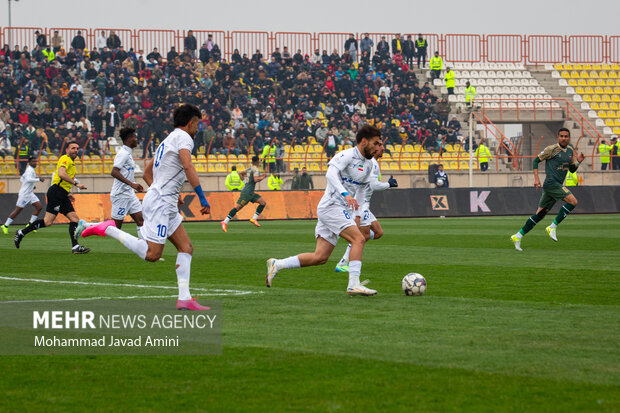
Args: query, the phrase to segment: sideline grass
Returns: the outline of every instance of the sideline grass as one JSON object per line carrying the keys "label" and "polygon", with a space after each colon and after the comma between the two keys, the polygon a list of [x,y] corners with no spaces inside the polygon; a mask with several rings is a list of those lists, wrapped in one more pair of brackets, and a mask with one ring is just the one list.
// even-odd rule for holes
{"label": "sideline grass", "polygon": [[[260,230],[245,222],[231,222],[227,235],[222,233],[217,222],[186,225],[195,247],[191,285],[198,288],[247,290],[261,293],[224,297],[224,351],[220,357],[122,357],[112,356],[0,357],[2,409],[106,410],[135,408],[145,410],[281,411],[285,410],[444,411],[620,411],[620,311],[619,256],[620,217],[574,215],[558,228],[559,243],[549,240],[541,224],[523,239],[524,253],[515,252],[508,238],[523,224],[525,217],[506,217],[382,220],[385,237],[366,245],[362,278],[370,278],[379,296],[350,298],[345,295],[346,276],[332,271],[346,245],[340,243],[327,266],[280,272],[272,289],[264,288],[265,258],[290,255],[314,248],[313,221],[265,222]],[[166,246],[165,263],[143,263],[111,239],[89,239],[83,242],[94,250],[85,256],[70,255],[66,226],[56,226],[28,236],[17,251],[7,236],[0,245],[0,276],[130,284],[175,285],[173,246]],[[45,284],[0,279],[0,300],[163,294],[161,290],[108,286]],[[400,289],[400,278],[412,270],[424,274],[429,284],[426,296],[405,298]]]}

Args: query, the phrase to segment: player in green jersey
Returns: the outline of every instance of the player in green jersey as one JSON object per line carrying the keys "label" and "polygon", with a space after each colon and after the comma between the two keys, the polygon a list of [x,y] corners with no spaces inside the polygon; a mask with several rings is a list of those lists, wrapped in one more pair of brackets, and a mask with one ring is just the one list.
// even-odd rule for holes
{"label": "player in green jersey", "polygon": [[545,161],[545,168],[546,178],[542,186],[543,190],[536,213],[530,217],[519,231],[511,237],[517,251],[521,251],[521,238],[543,219],[557,201],[562,200],[566,203],[561,208],[553,222],[546,230],[551,239],[557,242],[556,229],[559,224],[576,206],[578,202],[575,196],[563,185],[567,171],[575,172],[585,157],[583,153],[575,154],[575,150],[570,143],[570,131],[562,127],[558,132],[558,142],[545,148],[533,161],[534,185],[537,190],[541,185],[538,173],[538,166],[541,161]]}
{"label": "player in green jersey", "polygon": [[258,217],[266,206],[266,201],[259,194],[255,193],[255,187],[256,183],[261,181],[268,176],[264,173],[260,174],[258,165],[259,165],[259,156],[252,156],[252,166],[246,171],[248,178],[246,185],[242,190],[236,205],[230,211],[225,220],[221,221],[222,231],[227,232],[227,224],[244,206],[251,202],[259,204],[254,215],[250,220],[251,223],[260,228],[260,225],[257,221]]}

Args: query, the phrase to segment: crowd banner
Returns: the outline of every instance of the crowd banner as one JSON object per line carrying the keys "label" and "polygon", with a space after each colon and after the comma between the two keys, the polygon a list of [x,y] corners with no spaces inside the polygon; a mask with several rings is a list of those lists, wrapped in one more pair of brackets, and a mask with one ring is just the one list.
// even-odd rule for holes
{"label": "crowd banner", "polygon": [[[481,216],[530,215],[536,210],[542,191],[531,188],[487,188],[421,189],[394,189],[374,193],[370,208],[378,218],[435,217],[442,216]],[[267,206],[261,215],[261,219],[316,219],[316,208],[324,191],[315,191],[265,191],[260,193],[267,202]],[[219,221],[224,219],[239,197],[240,192],[211,192],[205,194],[211,206],[211,213],[207,215],[200,215],[200,203],[195,193],[181,193],[183,203],[179,205],[179,210],[185,221]],[[620,187],[612,186],[571,187],[579,203],[574,213],[620,213]],[[75,194],[75,209],[79,217],[90,222],[95,222],[110,218],[111,205],[109,194],[91,193],[89,194]],[[14,209],[18,194],[0,194],[0,206],[5,216]],[[255,212],[255,204],[250,204],[236,215],[239,220],[249,220]],[[22,225],[27,223],[32,207],[26,207],[24,212],[15,220],[15,224]],[[55,223],[68,223],[66,217],[59,215]],[[39,193],[37,195],[45,207],[45,194]],[[563,203],[559,201],[552,211],[557,211]],[[139,198],[143,198],[144,194],[137,194]],[[131,218],[127,216],[126,221],[130,222]]]}

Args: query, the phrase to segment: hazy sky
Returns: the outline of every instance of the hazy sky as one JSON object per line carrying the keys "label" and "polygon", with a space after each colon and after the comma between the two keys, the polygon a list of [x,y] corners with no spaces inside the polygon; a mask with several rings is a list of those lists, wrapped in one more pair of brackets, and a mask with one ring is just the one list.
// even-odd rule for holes
{"label": "hazy sky", "polygon": [[[397,32],[506,34],[620,34],[620,0],[602,0],[597,1],[571,0],[514,0],[510,1],[494,0],[465,1],[461,0],[400,0],[396,1],[374,0],[312,0],[308,1],[282,0],[198,0],[20,0],[12,2],[12,26],[134,28],[224,30],[299,31],[308,32]],[[7,3],[0,13],[0,26],[8,26]],[[582,9],[595,4],[596,11],[589,15]]]}

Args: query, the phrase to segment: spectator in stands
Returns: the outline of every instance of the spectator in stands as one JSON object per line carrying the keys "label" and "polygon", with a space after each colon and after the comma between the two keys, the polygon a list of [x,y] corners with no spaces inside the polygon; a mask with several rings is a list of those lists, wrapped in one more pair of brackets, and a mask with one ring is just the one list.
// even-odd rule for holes
{"label": "spectator in stands", "polygon": [[374,43],[372,39],[369,37],[369,33],[365,33],[364,36],[360,42],[360,50],[362,53],[365,52],[370,56],[372,53],[372,47],[374,47]]}
{"label": "spectator in stands", "polygon": [[385,36],[381,36],[381,39],[377,45],[377,52],[381,59],[384,59],[389,60],[390,56],[390,48],[388,43],[385,38]]}
{"label": "spectator in stands", "polygon": [[[114,30],[112,30],[106,40],[106,47],[114,52],[121,46],[121,42],[120,38],[116,34]],[[103,36],[103,31],[102,34]]]}
{"label": "spectator in stands", "polygon": [[402,52],[405,59],[405,63],[407,64],[409,68],[413,68],[413,60],[416,54],[415,49],[415,44],[412,40],[412,36],[411,35],[407,35],[407,39],[403,42],[402,48]]}
{"label": "spectator in stands", "polygon": [[107,48],[107,38],[105,34],[105,31],[101,31],[99,36],[97,37],[96,42],[96,47],[98,50],[100,54],[106,46]]}
{"label": "spectator in stands", "polygon": [[391,44],[392,55],[393,55],[397,53],[403,54],[403,42],[401,38],[399,33],[396,33],[394,39],[392,39]]}
{"label": "spectator in stands", "polygon": [[426,62],[427,50],[428,43],[426,39],[425,40],[420,32],[416,41],[417,57],[417,62],[418,70],[420,67],[420,63],[422,60],[422,68],[425,67]]}
{"label": "spectator in stands", "polygon": [[37,30],[36,29],[35,34],[36,44],[42,49],[46,47],[47,47],[47,40],[45,34],[41,33]]}
{"label": "spectator in stands", "polygon": [[443,98],[439,101],[433,106],[433,111],[437,116],[440,126],[447,126],[448,122],[448,117],[451,110],[450,105],[445,98]]}
{"label": "spectator in stands", "polygon": [[442,164],[438,164],[438,169],[435,173],[434,178],[434,182],[437,188],[448,188],[449,186],[449,182],[447,174],[444,170],[444,168]]}
{"label": "spectator in stands", "polygon": [[76,36],[72,39],[71,46],[74,49],[82,51],[86,48],[86,43],[84,38],[82,35],[80,30],[78,30]]}
{"label": "spectator in stands", "polygon": [[184,48],[188,50],[193,59],[194,58],[196,57],[197,44],[197,41],[193,34],[193,30],[189,30],[186,37],[184,39]]}
{"label": "spectator in stands", "polygon": [[120,118],[118,114],[115,109],[115,105],[111,104],[109,107],[109,110],[106,115],[106,135],[109,137],[114,137],[116,129],[120,123]]}
{"label": "spectator in stands", "polygon": [[453,129],[457,135],[462,135],[461,129],[461,125],[456,116],[457,115],[454,115],[448,124],[448,128],[451,129]]}
{"label": "spectator in stands", "polygon": [[58,30],[55,30],[51,39],[52,50],[53,50],[55,54],[59,52],[63,46],[63,40],[61,35],[60,35]]}
{"label": "spectator in stands", "polygon": [[357,61],[358,42],[353,34],[349,34],[349,38],[346,41],[344,45],[344,50],[349,52],[353,61]]}

